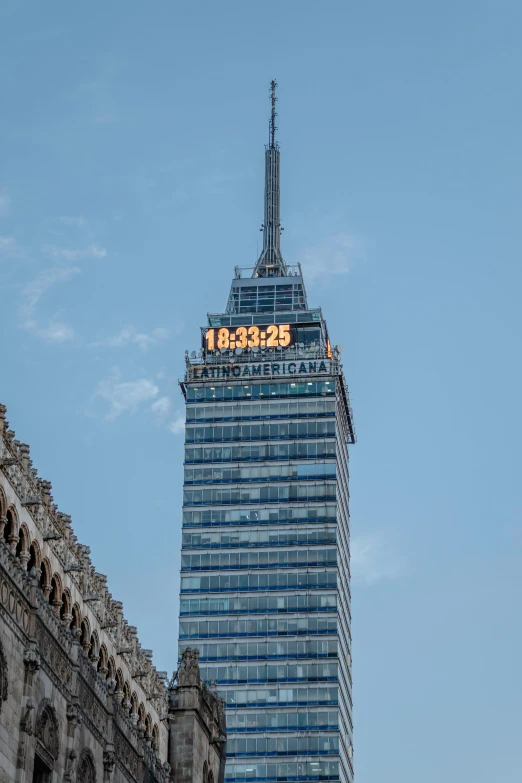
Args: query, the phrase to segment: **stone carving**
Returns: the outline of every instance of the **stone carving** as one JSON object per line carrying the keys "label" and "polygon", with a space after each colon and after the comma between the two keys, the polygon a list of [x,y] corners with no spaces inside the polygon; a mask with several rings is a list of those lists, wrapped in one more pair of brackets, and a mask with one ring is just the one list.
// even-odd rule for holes
{"label": "stone carving", "polygon": [[55,708],[49,699],[43,699],[40,704],[38,711],[36,722],[35,734],[38,741],[38,751],[48,766],[52,769],[55,761],[58,757],[59,749],[59,726]]}
{"label": "stone carving", "polygon": [[117,734],[115,740],[115,755],[119,764],[123,764],[123,765],[131,776],[137,777],[138,771],[138,757],[135,751],[121,736]]}
{"label": "stone carving", "polygon": [[78,764],[76,779],[77,783],[96,783],[96,774],[93,756],[91,751],[85,747],[81,752]]}
{"label": "stone carving", "polygon": [[110,696],[114,696],[116,691],[116,684],[117,686],[116,680],[112,678],[108,678],[106,681],[106,685],[107,691]]}
{"label": "stone carving", "polygon": [[171,682],[177,680],[179,686],[191,686],[200,685],[201,681],[199,665],[199,650],[187,647],[183,652],[181,656],[181,661],[178,670],[174,674]]}
{"label": "stone carving", "polygon": [[78,704],[68,703],[66,709],[66,715],[68,723],[74,729],[81,724],[82,720],[80,710]]}
{"label": "stone carving", "polygon": [[32,721],[32,713],[34,709],[34,704],[30,697],[27,701],[22,713],[20,724],[20,735],[17,758],[17,769],[23,769],[25,765],[25,760],[27,740],[27,736],[31,736],[33,732]]}
{"label": "stone carving", "polygon": [[[56,643],[54,638],[48,633],[42,630],[41,635],[41,649],[43,657],[58,680],[63,685],[69,685],[71,678],[71,669],[68,661],[61,651],[60,647]],[[61,643],[64,640],[60,639]],[[65,646],[65,643],[60,646]]]}
{"label": "stone carving", "polygon": [[74,749],[71,749],[68,753],[66,757],[64,773],[64,781],[73,781],[74,777],[75,764],[76,760],[76,753]]}
{"label": "stone carving", "polygon": [[112,743],[107,743],[104,750],[103,757],[103,764],[105,773],[107,777],[111,776],[114,770],[116,759],[114,747]]}
{"label": "stone carving", "polygon": [[31,675],[35,674],[40,668],[40,656],[38,651],[34,648],[28,648],[24,651],[23,658],[25,667],[27,672]]}
{"label": "stone carving", "polygon": [[107,727],[107,719],[105,711],[91,688],[87,687],[85,683],[81,681],[79,690],[80,702],[83,713],[86,718],[90,719],[94,727],[99,731],[101,735],[105,735]]}

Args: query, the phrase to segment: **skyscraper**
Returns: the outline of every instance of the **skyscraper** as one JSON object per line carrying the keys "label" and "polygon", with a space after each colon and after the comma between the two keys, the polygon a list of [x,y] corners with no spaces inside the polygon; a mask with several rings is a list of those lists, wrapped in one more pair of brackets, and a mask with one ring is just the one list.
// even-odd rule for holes
{"label": "skyscraper", "polygon": [[226,699],[228,733],[226,779],[230,783],[249,781],[353,781],[352,732],[348,474],[348,445],[355,442],[351,408],[340,358],[341,348],[331,344],[322,309],[309,307],[300,266],[286,265],[280,250],[279,148],[275,138],[275,81],[271,84],[270,142],[266,145],[263,249],[254,269],[236,268],[225,313],[209,313],[198,352],[187,353],[183,390],[186,406],[180,630],[180,649],[199,647],[202,676]]}

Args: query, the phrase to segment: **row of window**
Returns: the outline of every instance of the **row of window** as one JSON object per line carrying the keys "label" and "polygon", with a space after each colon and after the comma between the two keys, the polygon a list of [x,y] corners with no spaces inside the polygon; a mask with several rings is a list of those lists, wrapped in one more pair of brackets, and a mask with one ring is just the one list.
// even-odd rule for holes
{"label": "row of window", "polygon": [[[253,305],[238,304],[236,295],[231,293],[227,307],[227,315],[219,314],[209,314],[208,320],[210,325],[215,327],[222,326],[234,326],[251,324],[266,325],[268,321],[277,324],[292,323],[305,324],[321,321],[321,309],[307,310],[306,299],[303,293],[299,295],[298,303],[293,303],[293,312],[289,312],[288,306],[276,302],[272,311],[273,315],[267,316],[264,309],[266,305],[259,305],[259,310],[262,314],[253,314]],[[228,313],[236,313],[240,308],[242,315],[228,315]],[[305,332],[305,329],[299,329],[297,334]]]}
{"label": "row of window", "polygon": [[300,737],[287,736],[277,737],[234,737],[229,739],[227,743],[227,759],[242,756],[271,756],[276,755],[293,756],[324,755],[337,754],[339,750],[339,736],[331,735],[319,736],[315,735]]}
{"label": "row of window", "polygon": [[335,394],[335,383],[331,381],[321,381],[306,382],[234,385],[209,387],[188,387],[187,392],[187,403],[198,402],[230,400],[253,400],[258,399],[329,395]]}
{"label": "row of window", "polygon": [[[252,618],[240,620],[233,619],[219,620],[181,620],[179,626],[180,639],[196,639],[236,637],[249,637],[273,635],[281,636],[330,634],[337,632],[337,619],[335,615],[329,616],[267,619],[263,618]],[[187,605],[197,603],[199,608],[200,599],[181,602]]]}
{"label": "row of window", "polygon": [[227,713],[227,729],[229,733],[238,732],[303,731],[337,730],[339,718],[337,710],[325,711],[311,711],[303,710],[283,712],[276,712],[260,711],[256,713],[244,713],[231,710]]}
{"label": "row of window", "polygon": [[312,483],[309,485],[269,486],[254,487],[207,489],[188,489],[183,491],[183,502],[185,506],[196,505],[229,505],[259,503],[266,503],[335,500],[336,496],[336,483]]}
{"label": "row of window", "polygon": [[329,529],[289,530],[232,531],[203,533],[183,533],[182,542],[183,549],[214,549],[240,547],[296,546],[336,544],[336,528]]}
{"label": "row of window", "polygon": [[241,569],[258,569],[278,567],[289,568],[312,566],[336,566],[336,548],[308,549],[298,548],[290,550],[261,550],[261,551],[181,555],[181,571],[192,570]]}
{"label": "row of window", "polygon": [[198,644],[200,662],[208,662],[216,660],[230,661],[239,660],[265,660],[281,658],[314,658],[337,657],[337,639],[291,640],[285,640],[280,641],[258,642],[236,642],[216,644]]}
{"label": "row of window", "polygon": [[[304,310],[306,306],[303,284],[280,285],[248,286],[232,286],[227,307],[227,313],[268,313],[289,310]],[[321,334],[319,329],[312,329],[313,333]],[[261,324],[269,318],[258,319]],[[231,318],[232,324],[235,321]]]}
{"label": "row of window", "polygon": [[185,433],[185,443],[238,441],[305,438],[317,438],[327,436],[335,436],[336,426],[335,420],[321,421],[289,422],[233,425],[197,427],[199,426],[187,426]]}
{"label": "row of window", "polygon": [[257,403],[243,403],[239,405],[208,405],[198,406],[186,405],[186,422],[203,422],[244,421],[257,419],[302,418],[324,416],[335,416],[336,400],[320,399],[318,400],[283,402],[272,402],[264,401]]}
{"label": "row of window", "polygon": [[180,600],[180,615],[242,614],[299,612],[303,611],[312,612],[331,611],[337,607],[337,594],[323,594],[271,596],[266,595],[243,597],[217,598],[204,598],[184,599]]}
{"label": "row of window", "polygon": [[258,763],[254,762],[242,763],[227,763],[225,783],[250,783],[254,781],[258,783],[289,783],[295,781],[339,781],[339,761],[318,760],[318,761],[271,763]]}
{"label": "row of window", "polygon": [[337,686],[329,687],[305,687],[265,689],[267,688],[229,690],[222,690],[218,692],[219,697],[225,700],[227,707],[250,707],[303,706],[334,706],[338,704],[338,690]]}
{"label": "row of window", "polygon": [[335,571],[323,571],[325,572],[305,573],[246,574],[228,574],[209,576],[181,577],[181,593],[189,593],[200,592],[209,593],[216,592],[276,590],[301,590],[329,588],[335,588],[337,583],[337,575]]}
{"label": "row of window", "polygon": [[280,663],[272,663],[221,666],[201,666],[201,677],[206,682],[214,681],[219,684],[261,683],[278,682],[296,682],[301,680],[310,682],[327,681],[337,681],[338,673],[338,663],[333,661],[314,663],[296,663],[292,662]]}
{"label": "row of window", "polygon": [[209,468],[189,468],[184,471],[184,484],[207,484],[247,482],[257,482],[322,479],[327,478],[336,479],[336,463],[331,463],[291,464],[264,466],[255,466],[241,467],[237,466],[226,468],[217,467]]}
{"label": "row of window", "polygon": [[235,446],[185,447],[185,464],[202,462],[209,463],[271,460],[326,458],[336,454],[336,446],[335,441],[321,441],[317,442],[301,442],[258,444],[250,444]]}
{"label": "row of window", "polygon": [[230,509],[222,510],[216,509],[187,511],[183,511],[183,527],[203,527],[240,525],[262,525],[299,523],[317,523],[336,522],[336,504],[328,504],[303,508],[290,508],[286,507],[277,509],[273,508],[257,509]]}

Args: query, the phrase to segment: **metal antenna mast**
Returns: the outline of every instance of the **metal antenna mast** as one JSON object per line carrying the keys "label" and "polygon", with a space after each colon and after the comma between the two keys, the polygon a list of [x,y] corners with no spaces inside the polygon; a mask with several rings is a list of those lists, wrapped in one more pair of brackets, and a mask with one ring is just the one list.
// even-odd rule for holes
{"label": "metal antenna mast", "polygon": [[270,86],[271,113],[269,124],[269,143],[265,148],[265,182],[264,205],[264,222],[262,226],[263,236],[263,249],[254,269],[253,277],[282,276],[287,276],[287,268],[281,254],[280,245],[281,226],[280,221],[280,156],[279,147],[275,139],[276,128],[275,121],[277,114],[275,110],[277,81],[272,80]]}
{"label": "metal antenna mast", "polygon": [[271,116],[269,125],[270,133],[270,148],[275,150],[275,132],[277,129],[275,125],[275,119],[277,115],[275,109],[275,104],[277,100],[275,93],[276,88],[278,84],[273,79],[270,86],[271,110]]}

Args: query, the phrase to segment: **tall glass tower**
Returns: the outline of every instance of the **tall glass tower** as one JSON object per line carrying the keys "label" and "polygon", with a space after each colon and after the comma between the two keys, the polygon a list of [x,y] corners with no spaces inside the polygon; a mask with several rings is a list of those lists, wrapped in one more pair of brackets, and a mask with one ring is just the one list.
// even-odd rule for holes
{"label": "tall glass tower", "polygon": [[332,346],[321,309],[309,307],[300,266],[287,266],[280,252],[279,149],[275,139],[275,85],[272,81],[269,143],[265,153],[265,197],[262,252],[253,270],[236,268],[225,313],[209,314],[202,331],[200,350],[186,355],[186,374],[181,385],[186,401],[186,413],[180,619],[180,649],[198,647],[203,679],[214,684],[226,702],[228,731],[226,783],[253,781],[353,781],[351,670],[348,445],[355,442],[351,409],[338,346]]}

